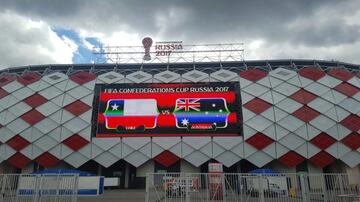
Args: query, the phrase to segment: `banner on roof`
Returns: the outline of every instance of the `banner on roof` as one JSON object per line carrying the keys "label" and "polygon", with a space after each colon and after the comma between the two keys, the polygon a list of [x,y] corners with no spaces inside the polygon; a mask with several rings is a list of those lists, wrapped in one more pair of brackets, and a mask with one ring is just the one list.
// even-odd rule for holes
{"label": "banner on roof", "polygon": [[96,86],[96,92],[94,104],[94,133],[96,137],[112,137],[135,136],[143,137],[148,136],[218,136],[241,135],[241,122],[240,97],[238,87],[238,83],[200,83],[192,84],[100,84]]}

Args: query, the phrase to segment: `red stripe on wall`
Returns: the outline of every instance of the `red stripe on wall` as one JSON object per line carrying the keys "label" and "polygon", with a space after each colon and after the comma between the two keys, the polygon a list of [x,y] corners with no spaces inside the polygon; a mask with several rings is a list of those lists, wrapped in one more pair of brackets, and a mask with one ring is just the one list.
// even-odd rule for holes
{"label": "red stripe on wall", "polygon": [[158,107],[172,107],[176,104],[176,99],[181,98],[224,98],[227,102],[228,103],[232,103],[236,100],[236,96],[234,92],[209,92],[203,93],[205,92],[197,93],[105,93],[101,92],[99,100],[103,102],[105,102],[109,100],[110,99],[156,99]]}
{"label": "red stripe on wall", "polygon": [[96,134],[96,137],[102,138],[115,137],[172,137],[170,136],[182,137],[207,136],[239,136],[239,134],[202,134],[193,134],[195,133],[189,134],[190,133],[186,134],[142,134],[132,133],[128,133],[126,134]]}

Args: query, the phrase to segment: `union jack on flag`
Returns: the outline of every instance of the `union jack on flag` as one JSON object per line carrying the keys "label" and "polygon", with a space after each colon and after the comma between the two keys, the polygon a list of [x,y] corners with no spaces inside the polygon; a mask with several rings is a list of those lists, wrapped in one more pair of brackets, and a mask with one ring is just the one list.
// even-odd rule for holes
{"label": "union jack on flag", "polygon": [[223,98],[178,98],[176,101],[176,106],[174,112],[176,120],[176,124],[177,128],[184,128],[190,130],[213,130],[217,128],[227,128],[227,118],[229,114],[229,111],[226,104],[226,100]]}
{"label": "union jack on flag", "polygon": [[200,111],[200,99],[198,98],[182,98],[177,100],[177,105],[176,111],[188,111],[192,110],[196,111]]}

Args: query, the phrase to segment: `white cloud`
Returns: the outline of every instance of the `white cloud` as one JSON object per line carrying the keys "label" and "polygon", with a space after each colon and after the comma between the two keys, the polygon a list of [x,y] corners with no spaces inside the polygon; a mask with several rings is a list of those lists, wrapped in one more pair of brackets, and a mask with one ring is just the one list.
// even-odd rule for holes
{"label": "white cloud", "polygon": [[48,57],[48,58],[56,63],[72,63],[73,54],[77,51],[78,47],[78,45],[72,40],[67,37],[63,36],[61,38],[57,36],[57,34],[51,30],[49,30],[49,36],[48,41],[54,48],[55,49],[46,48],[46,47],[41,49],[44,51],[39,51],[39,53],[42,53]]}
{"label": "white cloud", "polygon": [[83,39],[89,37],[94,37],[98,39],[103,45],[108,46],[106,45],[115,46],[128,46],[141,45],[142,36],[136,33],[132,33],[123,31],[119,31],[115,32],[107,33],[92,31],[81,29],[79,32],[80,37]]}
{"label": "white cloud", "polygon": [[348,16],[345,16],[344,18],[347,24],[350,25],[360,25],[360,11],[358,11],[352,15]]}
{"label": "white cloud", "polygon": [[[193,16],[193,13],[188,10],[178,7],[173,7],[175,6],[171,7],[167,10],[167,11],[155,13],[155,17],[154,24],[156,26],[157,30],[157,36],[164,37],[170,37],[170,38],[164,40],[177,40],[167,33],[171,33],[179,27],[185,24],[190,21]],[[175,36],[178,37],[180,36]]]}
{"label": "white cloud", "polygon": [[260,54],[262,51],[262,49],[265,43],[265,41],[261,39],[257,39],[257,40],[250,41],[247,45],[247,43],[245,43],[244,55],[245,53],[245,59],[254,59],[252,60],[259,59],[263,59],[265,58],[260,58],[259,52]]}
{"label": "white cloud", "polygon": [[68,38],[60,37],[52,30],[50,25],[43,21],[36,21],[9,11],[0,13],[0,27],[2,27],[0,34],[0,39],[1,43],[0,50],[0,67],[7,67],[27,65],[53,63],[72,63],[73,54],[77,49],[77,44]]}
{"label": "white cloud", "polygon": [[[25,2],[20,0],[15,0],[2,3],[0,15],[0,25],[2,29],[0,36],[0,65],[14,66],[19,65],[54,63],[70,63],[78,45],[91,49],[93,45],[87,41],[85,37],[95,37],[104,45],[118,46],[123,45],[142,46],[141,39],[149,35],[155,41],[182,40],[186,44],[191,44],[245,42],[245,59],[284,59],[288,58],[333,59],[347,62],[360,63],[359,55],[360,35],[360,9],[358,0],[340,1],[277,1],[269,3],[259,0],[244,2],[233,0],[229,2],[217,1],[210,4],[205,0],[194,1],[187,3],[177,0],[157,3],[146,1],[130,1],[126,3],[119,1],[71,1],[67,0],[44,3]],[[80,33],[81,44],[77,44],[68,38],[57,36],[50,27],[57,27]],[[101,8],[98,12],[88,13],[95,8]],[[7,8],[12,11],[4,12]]]}
{"label": "white cloud", "polygon": [[311,47],[299,44],[280,43],[271,43],[261,39],[257,39],[259,40],[250,41],[248,46],[246,46],[245,51],[245,59],[248,60],[264,59],[262,60],[271,59],[306,59],[329,60],[336,60],[338,61],[359,64],[360,62],[358,55],[359,54],[358,47],[360,47],[360,41],[352,44],[342,44],[325,47],[317,47],[315,46]]}

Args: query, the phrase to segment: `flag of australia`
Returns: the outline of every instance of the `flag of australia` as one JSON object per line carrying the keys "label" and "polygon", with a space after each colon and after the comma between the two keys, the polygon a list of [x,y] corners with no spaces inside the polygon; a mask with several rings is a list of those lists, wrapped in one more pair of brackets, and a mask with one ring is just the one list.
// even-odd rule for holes
{"label": "flag of australia", "polygon": [[229,111],[226,104],[226,100],[223,98],[180,98],[176,100],[176,104],[175,109],[173,113],[176,119],[176,128],[184,128],[190,130],[214,130],[217,128],[223,128],[227,127],[227,118],[230,112]]}

